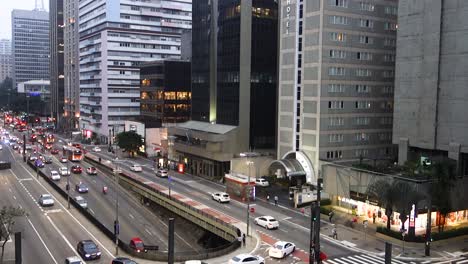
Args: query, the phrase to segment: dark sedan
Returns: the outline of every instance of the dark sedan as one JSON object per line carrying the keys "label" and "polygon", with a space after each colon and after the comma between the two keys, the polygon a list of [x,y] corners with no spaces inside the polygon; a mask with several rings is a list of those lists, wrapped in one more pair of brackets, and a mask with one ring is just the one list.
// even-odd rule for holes
{"label": "dark sedan", "polygon": [[80,256],[85,260],[89,260],[98,259],[101,257],[101,252],[96,244],[91,240],[83,240],[78,243],[77,247],[77,251]]}
{"label": "dark sedan", "polygon": [[80,182],[81,183],[76,184],[75,189],[77,192],[82,193],[87,193],[89,189],[88,188],[84,183]]}

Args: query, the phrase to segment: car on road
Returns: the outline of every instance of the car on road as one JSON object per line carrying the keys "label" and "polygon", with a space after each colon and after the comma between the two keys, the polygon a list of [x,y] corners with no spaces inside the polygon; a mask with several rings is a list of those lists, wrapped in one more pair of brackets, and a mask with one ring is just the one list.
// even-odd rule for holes
{"label": "car on road", "polygon": [[80,183],[76,184],[75,189],[78,193],[87,193],[89,190],[86,184],[82,183],[83,182],[78,182]]}
{"label": "car on road", "polygon": [[53,145],[52,147],[52,144],[46,144],[45,143],[44,148],[48,150],[52,149]]}
{"label": "car on road", "polygon": [[76,174],[80,174],[82,173],[82,169],[81,166],[77,165],[73,165],[71,168],[71,171]]}
{"label": "car on road", "polygon": [[63,163],[67,163],[68,161],[67,157],[62,156],[60,159],[60,162]]}
{"label": "car on road", "polygon": [[83,263],[80,258],[76,256],[71,256],[73,257],[67,257],[65,260],[65,264],[83,264]]}
{"label": "car on road", "polygon": [[32,150],[32,145],[28,144],[26,144],[25,149],[28,150]]}
{"label": "car on road", "polygon": [[229,264],[264,264],[265,262],[264,258],[263,258],[260,256],[256,256],[249,254],[240,254],[236,256],[235,256],[229,260]]}
{"label": "car on road", "polygon": [[138,264],[138,263],[128,258],[122,257],[118,257],[114,259],[113,260],[111,264]]}
{"label": "car on road", "polygon": [[140,172],[142,171],[142,167],[138,164],[133,164],[130,166],[130,170],[136,172]]}
{"label": "car on road", "polygon": [[226,203],[230,202],[230,198],[229,194],[228,194],[224,192],[217,192],[210,194],[212,195],[212,199],[220,203],[226,202],[224,203]]}
{"label": "car on road", "polygon": [[77,245],[77,251],[80,256],[85,260],[90,260],[99,259],[101,256],[101,252],[97,245],[91,240],[81,240]]}
{"label": "car on road", "polygon": [[[3,146],[1,144],[0,146],[0,150],[3,150]],[[13,147],[14,149],[14,146]]]}
{"label": "car on road", "polygon": [[82,208],[87,209],[88,207],[87,201],[81,196],[77,196],[76,195],[75,200]]}
{"label": "car on road", "polygon": [[29,161],[33,161],[37,160],[38,157],[34,155],[30,155],[29,157]]}
{"label": "car on road", "polygon": [[261,187],[267,187],[269,186],[269,182],[266,179],[262,178],[257,178],[255,181],[255,185]]}
{"label": "car on road", "polygon": [[70,170],[66,167],[61,167],[60,169],[59,167],[59,172],[61,176],[69,176],[70,174]]}
{"label": "car on road", "polygon": [[19,145],[18,144],[14,144],[16,145],[13,145],[12,149],[13,147],[13,150],[18,150],[19,149]]}
{"label": "car on road", "polygon": [[44,164],[42,160],[40,159],[36,159],[34,163],[37,168],[44,168],[45,165]]}
{"label": "car on road", "polygon": [[50,164],[54,161],[53,160],[51,156],[44,155],[46,156],[43,156],[43,160],[45,164]]}
{"label": "car on road", "polygon": [[53,169],[50,173],[50,178],[55,181],[61,180],[59,179],[61,178],[58,172],[54,170]]}
{"label": "car on road", "polygon": [[270,246],[268,253],[270,257],[275,258],[281,259],[294,252],[296,247],[294,243],[285,241],[277,241],[271,248]]}
{"label": "car on road", "polygon": [[59,153],[59,150],[55,148],[53,149],[51,149],[50,152],[51,154],[55,154],[54,155]]}
{"label": "car on road", "polygon": [[90,175],[97,175],[97,169],[94,167],[89,167],[86,169],[86,173]]}
{"label": "car on road", "polygon": [[45,206],[53,206],[54,204],[54,202],[53,197],[49,194],[42,194],[38,200],[39,204],[40,205],[44,207]]}
{"label": "car on road", "polygon": [[97,152],[101,152],[101,148],[97,146],[96,146],[92,148],[92,151]]}
{"label": "car on road", "polygon": [[168,176],[168,171],[164,169],[160,169],[156,171],[156,176],[163,178],[167,178]]}
{"label": "car on road", "polygon": [[274,217],[270,216],[261,216],[256,218],[255,217],[254,222],[255,224],[263,227],[267,229],[275,229],[279,228],[279,223]]}

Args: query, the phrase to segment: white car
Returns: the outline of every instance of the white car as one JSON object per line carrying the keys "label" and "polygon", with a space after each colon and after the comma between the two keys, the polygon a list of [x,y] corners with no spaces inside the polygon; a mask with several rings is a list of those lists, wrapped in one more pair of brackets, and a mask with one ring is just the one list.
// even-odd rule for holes
{"label": "white car", "polygon": [[248,254],[242,254],[235,256],[229,260],[229,264],[264,264],[265,262],[264,258],[263,258],[260,256],[256,256]]}
{"label": "white car", "polygon": [[101,152],[101,148],[97,146],[96,146],[91,149],[95,152]]}
{"label": "white car", "polygon": [[69,176],[70,174],[70,169],[69,171],[66,167],[62,167],[60,168],[59,169],[59,174],[62,176]]}
{"label": "white car", "polygon": [[130,167],[130,170],[136,172],[140,172],[142,171],[142,167],[140,165],[136,164],[132,164]]}
{"label": "white car", "polygon": [[65,157],[61,157],[60,160],[61,163],[67,163],[68,161],[69,160]]}
{"label": "white car", "polygon": [[79,257],[75,256],[71,257],[66,258],[65,263],[66,264],[83,264],[83,263]]}
{"label": "white car", "polygon": [[254,222],[255,224],[263,227],[267,229],[275,229],[279,228],[279,223],[276,219],[271,216],[261,216],[256,218],[255,217]]}
{"label": "white car", "polygon": [[283,258],[292,253],[295,251],[295,244],[290,242],[282,241],[277,241],[269,250],[269,256],[273,258]]}
{"label": "white car", "polygon": [[56,171],[54,170],[50,172],[50,177],[51,179],[57,181],[61,179],[59,178],[61,178],[59,173]]}
{"label": "white car", "polygon": [[214,192],[216,193],[212,193],[212,199],[220,203],[225,202],[227,203],[230,202],[230,198],[229,194],[228,194],[224,192]]}
{"label": "white car", "polygon": [[39,201],[38,201],[41,206],[52,206],[54,205],[54,201],[51,195],[49,194],[42,194],[39,199]]}
{"label": "white car", "polygon": [[160,169],[156,171],[156,176],[163,178],[167,178],[168,176],[168,171],[163,169]]}
{"label": "white car", "polygon": [[82,208],[87,209],[88,207],[87,201],[81,196],[77,196],[76,195],[75,200]]}
{"label": "white car", "polygon": [[3,146],[1,144],[0,146],[0,150],[3,150]]}
{"label": "white car", "polygon": [[255,185],[258,186],[263,187],[267,187],[269,186],[269,182],[266,179],[262,178],[257,178],[255,181]]}

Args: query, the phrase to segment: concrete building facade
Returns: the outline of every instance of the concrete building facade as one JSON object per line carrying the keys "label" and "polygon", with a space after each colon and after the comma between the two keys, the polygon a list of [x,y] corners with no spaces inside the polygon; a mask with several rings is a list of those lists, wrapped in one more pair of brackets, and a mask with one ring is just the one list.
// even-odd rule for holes
{"label": "concrete building facade", "polygon": [[280,19],[280,33],[278,123],[278,140],[277,149],[278,159],[296,157],[307,175],[307,182],[315,183],[319,160],[340,161],[350,161],[364,159],[385,159],[393,156],[392,138],[393,87],[395,67],[395,51],[398,1],[320,0],[316,1],[294,0],[281,0]]}
{"label": "concrete building facade", "polygon": [[70,129],[78,129],[80,114],[79,103],[80,92],[79,83],[79,47],[78,8],[79,0],[64,0],[64,80],[64,116]]}
{"label": "concrete building facade", "polygon": [[467,79],[468,57],[467,53],[468,29],[468,2],[451,0],[441,1],[418,1],[400,0],[398,17],[399,23],[397,39],[395,90],[395,108],[393,126],[393,143],[399,146],[399,163],[403,164],[406,160],[423,157],[445,156],[458,161],[460,172],[465,175],[468,173],[468,117],[465,113],[468,100]]}
{"label": "concrete building facade", "polygon": [[64,114],[64,33],[63,0],[50,0],[49,4],[50,28],[50,81],[51,101],[50,99],[51,107],[51,114],[56,120],[56,127],[62,129],[66,128],[66,120]]}
{"label": "concrete building facade", "polygon": [[9,39],[0,39],[0,83],[8,77],[12,78],[12,71],[11,73],[12,67],[12,63],[11,56],[12,58],[11,51],[11,40]]}
{"label": "concrete building facade", "polygon": [[133,1],[115,1],[111,0],[101,1],[84,0],[79,2],[80,66],[80,129],[89,131],[102,142],[108,142],[108,129],[114,128],[115,133],[123,132],[124,128],[124,121],[134,119],[140,115],[140,89],[139,66],[143,62],[165,59],[180,59],[180,40],[183,29],[191,29],[191,15],[192,7],[191,0]]}
{"label": "concrete building facade", "polygon": [[50,75],[49,64],[50,66],[49,29],[49,15],[47,11],[33,10],[20,10],[16,9],[12,11],[12,56],[13,84],[15,88],[19,82],[23,82],[31,80],[49,79]]}

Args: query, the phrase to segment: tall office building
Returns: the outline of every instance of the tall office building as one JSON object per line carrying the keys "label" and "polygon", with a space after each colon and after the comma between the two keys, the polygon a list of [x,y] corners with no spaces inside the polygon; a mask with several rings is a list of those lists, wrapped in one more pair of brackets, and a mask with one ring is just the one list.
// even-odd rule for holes
{"label": "tall office building", "polygon": [[464,175],[468,175],[468,117],[465,113],[468,102],[467,84],[468,74],[467,34],[468,30],[468,2],[452,0],[440,1],[418,1],[400,0],[398,17],[399,23],[397,38],[396,75],[395,80],[395,106],[393,128],[393,143],[399,145],[399,163],[403,164],[406,160],[437,157],[449,157],[458,161],[459,172]]}
{"label": "tall office building", "polygon": [[50,99],[52,117],[56,117],[56,126],[61,129],[66,128],[67,121],[64,117],[64,29],[63,4],[63,0],[50,0],[49,4],[50,26],[50,81],[51,101]]}
{"label": "tall office building", "polygon": [[297,0],[281,0],[280,52],[278,142],[278,159],[287,158],[298,161],[307,175],[307,181],[314,182],[318,167],[319,160],[342,160],[381,159],[392,155],[392,123],[395,52],[397,21],[397,0],[380,1],[374,0],[361,1],[355,0],[319,0],[315,1]]}
{"label": "tall office building", "polygon": [[222,1],[215,1],[199,0],[194,3],[194,24],[192,32],[192,120],[208,122],[238,127],[239,138],[238,140],[239,148],[245,151],[252,149],[273,149],[275,145],[276,101],[277,45],[278,5],[274,0]]}
{"label": "tall office building", "polygon": [[11,55],[11,40],[9,39],[0,39],[0,82],[1,82],[8,77],[12,78],[11,73],[11,62],[12,64]]}
{"label": "tall office building", "polygon": [[79,1],[80,67],[80,124],[82,129],[103,142],[107,142],[109,135],[108,131],[113,128],[116,134],[124,130],[124,121],[133,119],[139,116],[140,103],[139,80],[139,65],[143,62],[161,59],[180,59],[180,40],[183,29],[191,29],[191,13],[192,7],[191,0],[133,1],[119,1],[107,0],[105,1]]}
{"label": "tall office building", "polygon": [[78,11],[79,0],[64,0],[64,98],[64,116],[68,121],[67,125],[70,129],[74,129],[78,128],[80,115],[79,102],[80,93],[79,82],[79,44]]}
{"label": "tall office building", "polygon": [[49,15],[47,11],[33,10],[18,10],[16,9],[12,11],[12,40],[13,82],[15,89],[19,82],[24,82],[30,80],[38,80],[42,79],[47,80],[50,78],[49,71],[50,58],[49,39]]}

